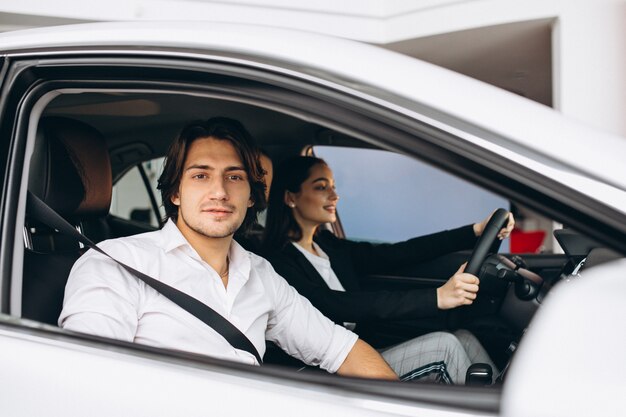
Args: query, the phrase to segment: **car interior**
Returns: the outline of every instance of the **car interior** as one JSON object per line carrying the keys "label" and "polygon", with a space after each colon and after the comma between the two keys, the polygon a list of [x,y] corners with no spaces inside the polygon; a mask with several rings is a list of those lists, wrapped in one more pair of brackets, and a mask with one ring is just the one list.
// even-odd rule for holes
{"label": "car interior", "polygon": [[[45,107],[38,122],[36,139],[29,166],[28,189],[94,242],[156,230],[161,219],[160,196],[153,192],[154,174],[171,141],[186,123],[215,116],[231,117],[241,121],[275,163],[291,155],[312,153],[320,146],[349,149],[387,149],[385,145],[310,118],[304,113],[291,113],[236,100],[192,94],[122,90],[62,93]],[[480,296],[474,305],[428,319],[365,323],[357,332],[374,347],[388,346],[431,331],[465,327],[475,333],[501,370],[506,368],[530,321],[552,286],[579,273],[582,268],[619,256],[572,229],[566,228],[555,233],[556,244],[548,250],[536,244],[533,252],[492,254],[482,263],[479,273],[481,284]],[[83,245],[30,217],[27,212],[24,231],[25,248],[24,252],[21,317],[55,326],[62,306],[64,286],[73,263],[86,250]],[[469,251],[450,254],[413,267],[390,270],[387,274],[363,277],[367,289],[389,289],[430,288],[441,285],[470,255]],[[147,203],[124,213],[111,211],[112,201],[121,206],[129,195],[113,191],[134,171],[147,190]],[[527,209],[522,201],[507,200],[509,205],[504,208],[540,225],[534,229],[551,241],[553,222]],[[286,358],[274,349],[269,349],[265,362],[299,369],[301,365]],[[339,207],[339,222],[331,228],[339,237],[346,237],[342,225],[347,219]]]}

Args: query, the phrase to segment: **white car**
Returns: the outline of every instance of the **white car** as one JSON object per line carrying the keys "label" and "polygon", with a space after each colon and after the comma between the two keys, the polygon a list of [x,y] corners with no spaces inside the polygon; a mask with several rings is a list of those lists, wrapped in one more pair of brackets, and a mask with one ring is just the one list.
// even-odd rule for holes
{"label": "white car", "polygon": [[[77,25],[0,34],[0,192],[0,413],[4,416],[169,416],[173,415],[370,416],[556,416],[625,415],[619,401],[626,390],[626,329],[622,323],[626,315],[626,140],[590,129],[536,103],[432,65],[371,46],[306,33],[211,23],[131,23]],[[160,208],[153,189],[154,175],[170,141],[187,121],[219,115],[237,118],[245,124],[265,150],[275,159],[307,151],[366,166],[346,173],[345,187],[356,187],[374,177],[380,184],[374,189],[342,193],[341,222],[333,229],[340,236],[385,240],[393,226],[416,234],[427,210],[454,228],[475,205],[501,200],[546,239],[514,260],[538,280],[500,272],[503,261],[495,256],[488,257],[481,270],[481,293],[475,307],[457,317],[480,338],[505,374],[497,384],[487,387],[431,385],[354,379],[299,369],[285,360],[257,367],[65,331],[55,326],[68,270],[82,249],[27,214],[27,189],[39,195],[94,240],[155,230]],[[83,145],[82,135],[103,137],[101,156],[84,162],[89,170],[107,173],[114,181],[112,208],[76,211],[86,189],[58,165],[74,155],[58,154],[52,138],[78,137],[77,146]],[[416,268],[367,278],[372,288],[408,288],[439,285],[468,254],[460,253]],[[409,323],[372,323],[373,344],[397,341],[447,325],[432,319]],[[392,187],[402,180],[405,193],[417,190],[409,210]],[[378,196],[401,211],[382,215],[374,208]],[[561,224],[568,226],[552,241],[552,229]],[[97,195],[111,193],[110,184],[95,189]],[[354,219],[365,213],[365,227]],[[137,186],[145,188],[145,197],[138,196]],[[384,235],[367,234],[371,228]]]}

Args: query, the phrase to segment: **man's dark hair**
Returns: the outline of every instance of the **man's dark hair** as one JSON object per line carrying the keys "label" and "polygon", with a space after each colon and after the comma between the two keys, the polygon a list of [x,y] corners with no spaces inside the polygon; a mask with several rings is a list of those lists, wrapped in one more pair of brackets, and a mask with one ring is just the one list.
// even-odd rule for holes
{"label": "man's dark hair", "polygon": [[195,121],[185,126],[170,146],[166,156],[165,164],[161,175],[158,180],[158,188],[161,192],[162,199],[166,214],[165,220],[170,218],[177,222],[178,208],[170,199],[178,192],[188,151],[192,143],[196,140],[210,137],[215,139],[229,141],[234,147],[242,161],[247,175],[251,191],[251,198],[254,204],[248,209],[240,229],[244,231],[251,227],[257,220],[257,213],[261,211],[266,207],[264,173],[259,160],[260,153],[253,138],[239,121],[223,117],[218,117],[203,121]]}
{"label": "man's dark hair", "polygon": [[301,186],[311,174],[311,169],[318,164],[326,165],[325,161],[318,158],[306,156],[296,156],[285,160],[276,169],[270,192],[264,240],[264,250],[270,253],[275,250],[281,249],[290,241],[299,241],[302,237],[302,231],[293,214],[292,209],[285,204],[284,197],[286,190],[296,194],[301,190]]}

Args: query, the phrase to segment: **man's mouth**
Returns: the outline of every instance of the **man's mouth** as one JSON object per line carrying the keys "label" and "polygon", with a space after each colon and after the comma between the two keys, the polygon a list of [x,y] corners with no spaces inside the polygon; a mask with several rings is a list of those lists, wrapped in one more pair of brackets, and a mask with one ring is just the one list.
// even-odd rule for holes
{"label": "man's mouth", "polygon": [[215,217],[227,217],[232,214],[234,213],[234,209],[226,207],[209,207],[207,208],[203,208],[201,212],[209,214]]}

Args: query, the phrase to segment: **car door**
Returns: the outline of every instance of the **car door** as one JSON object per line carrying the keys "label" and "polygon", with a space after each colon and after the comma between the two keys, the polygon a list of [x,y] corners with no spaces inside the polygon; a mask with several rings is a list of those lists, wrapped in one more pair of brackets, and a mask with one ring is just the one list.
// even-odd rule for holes
{"label": "car door", "polygon": [[[29,153],[36,138],[38,117],[57,96],[104,92],[107,97],[131,92],[149,99],[151,94],[209,98],[223,104],[234,101],[292,116],[351,136],[364,143],[420,159],[512,200],[523,200],[533,208],[578,228],[613,248],[625,251],[625,216],[614,204],[621,191],[604,188],[605,201],[598,201],[590,184],[602,183],[602,175],[588,179],[592,166],[583,171],[569,165],[568,172],[576,181],[561,172],[562,164],[543,149],[526,148],[519,138],[519,126],[485,125],[485,119],[469,110],[462,112],[462,99],[434,106],[457,86],[481,93],[484,87],[449,73],[399,58],[366,46],[331,42],[299,34],[292,39],[299,48],[285,48],[285,32],[265,35],[263,30],[225,27],[179,26],[177,30],[147,23],[140,28],[120,25],[77,28],[68,32],[36,32],[6,40],[0,100],[0,157],[3,163],[2,179],[0,268],[2,281],[0,297],[0,368],[4,370],[0,402],[14,415],[87,413],[105,415],[131,412],[138,415],[206,414],[206,410],[221,412],[284,415],[495,415],[500,411],[501,388],[419,386],[339,378],[270,367],[253,368],[209,358],[67,332],[21,318],[21,268]],[[509,96],[487,89],[497,103],[485,103],[484,111],[510,107],[546,117],[545,128],[557,133],[563,120]],[[442,80],[435,95],[427,87],[418,98],[407,85],[389,85],[401,79]],[[365,53],[385,68],[386,78],[379,83],[358,73],[367,61]],[[607,154],[606,169],[617,166],[616,158]],[[523,134],[534,139],[539,134],[530,127]],[[47,48],[37,49],[32,41],[49,42]],[[127,132],[138,134],[137,119]],[[607,145],[611,140],[597,134],[596,139]],[[580,135],[569,132],[567,137],[575,142]],[[357,74],[354,79],[341,72],[349,70]],[[24,397],[32,392],[39,401]],[[323,54],[343,52],[332,57]]]}
{"label": "car door", "polygon": [[[256,75],[240,77],[241,64],[233,65],[225,77],[223,59],[200,57],[181,59],[178,51],[157,53],[133,51],[131,56],[117,50],[51,48],[51,50],[6,55],[1,105],[2,157],[4,162],[2,204],[2,244],[0,256],[2,279],[0,334],[4,374],[1,397],[5,408],[11,415],[70,414],[70,409],[82,414],[105,415],[131,412],[138,415],[169,415],[182,410],[187,414],[196,415],[227,410],[237,415],[261,410],[261,414],[281,415],[330,413],[337,415],[386,415],[388,406],[369,405],[361,400],[377,398],[387,402],[386,396],[393,392],[392,407],[401,407],[391,413],[412,414],[421,401],[415,398],[417,391],[408,386],[400,388],[409,398],[397,398],[398,389],[381,382],[342,381],[343,388],[328,390],[329,378],[274,368],[253,368],[189,354],[168,351],[85,335],[77,335],[21,318],[21,255],[23,251],[22,230],[29,157],[36,135],[38,119],[46,105],[60,94],[82,94],[88,91],[138,91],[153,90],[180,93],[223,95],[226,85],[233,98],[257,100],[267,93],[266,107],[280,99],[287,108],[296,105],[329,114],[348,111],[342,107],[330,108],[314,94],[302,94],[301,88],[317,90],[319,86],[302,81],[299,88],[284,90],[293,81],[289,75],[276,84],[275,71],[253,70]],[[494,412],[498,394],[484,392],[483,411]],[[462,404],[475,390],[469,389],[465,394],[455,395],[450,403]],[[25,392],[31,392],[39,401],[26,401]],[[368,393],[372,383],[379,386],[376,393]],[[164,385],[155,388],[155,381],[169,381]],[[164,392],[174,392],[173,398]],[[67,399],[61,405],[58,398]],[[267,80],[259,83],[258,76]],[[205,393],[211,393],[208,402]]]}

